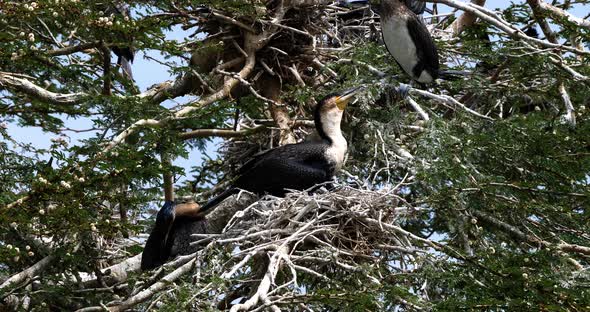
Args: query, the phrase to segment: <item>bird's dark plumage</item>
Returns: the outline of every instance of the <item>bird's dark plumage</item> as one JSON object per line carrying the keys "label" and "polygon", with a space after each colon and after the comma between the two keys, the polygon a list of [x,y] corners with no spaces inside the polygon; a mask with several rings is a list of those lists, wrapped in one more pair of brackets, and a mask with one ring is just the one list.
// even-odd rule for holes
{"label": "bird's dark plumage", "polygon": [[426,27],[417,19],[409,19],[407,22],[410,36],[416,46],[416,50],[418,57],[418,62],[414,68],[413,73],[416,77],[420,77],[422,71],[428,72],[434,80],[438,78],[439,64],[438,51]]}
{"label": "bird's dark plumage", "polygon": [[172,254],[172,249],[174,245],[189,245],[185,242],[179,242],[180,239],[185,239],[185,237],[179,237],[176,233],[180,227],[186,227],[186,224],[201,219],[199,212],[199,205],[193,202],[185,203],[179,203],[167,200],[159,211],[157,215],[155,224],[146,243],[142,254],[141,265],[141,270],[149,270],[160,266],[164,264]]}
{"label": "bird's dark plumage", "polygon": [[202,213],[214,207],[226,198],[242,189],[261,195],[266,194],[283,197],[288,190],[303,190],[311,188],[315,185],[330,181],[342,164],[347,147],[346,142],[340,131],[340,121],[345,105],[359,89],[355,88],[336,94],[329,95],[317,105],[314,112],[316,129],[321,139],[317,141],[284,145],[258,154],[248,161],[238,170],[236,178],[228,189],[201,207]]}
{"label": "bird's dark plumage", "polygon": [[258,194],[262,194],[267,193],[276,196],[284,196],[286,189],[294,189],[299,190],[306,189],[316,184],[322,183],[330,180],[334,173],[335,163],[331,163],[325,156],[328,145],[324,142],[304,142],[302,143],[285,145],[268,151],[255,157],[244,165],[238,172],[239,176],[234,183],[235,187],[248,190]]}
{"label": "bird's dark plumage", "polygon": [[338,3],[339,6],[344,7],[349,7],[353,8],[363,6],[370,4],[370,1],[368,0],[339,0]]}
{"label": "bird's dark plumage", "polygon": [[412,79],[422,83],[431,83],[439,76],[439,60],[437,48],[427,28],[418,18],[415,13],[410,10],[399,0],[382,0],[381,9],[381,23],[383,39],[387,49],[394,58],[398,64]]}
{"label": "bird's dark plumage", "polygon": [[169,256],[173,243],[170,238],[170,234],[175,218],[175,203],[170,201],[166,201],[158,213],[156,218],[156,222],[142,252],[141,267],[142,270],[148,270],[160,266],[165,263]]}

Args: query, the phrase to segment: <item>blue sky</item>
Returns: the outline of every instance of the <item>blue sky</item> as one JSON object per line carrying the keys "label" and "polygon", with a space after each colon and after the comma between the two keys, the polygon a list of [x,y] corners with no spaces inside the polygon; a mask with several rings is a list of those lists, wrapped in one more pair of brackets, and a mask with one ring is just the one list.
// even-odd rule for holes
{"label": "blue sky", "polygon": [[[145,57],[146,54],[153,58],[161,60],[163,58],[155,51],[139,51],[132,66],[135,80],[141,91],[144,91],[154,84],[176,78],[169,74],[167,67]],[[45,133],[36,127],[30,127],[22,128],[12,124],[8,124],[8,131],[11,136],[18,141],[25,143],[30,143],[34,146],[40,148],[48,148],[51,144],[50,140],[57,136],[53,134]],[[186,175],[190,176],[190,167],[200,163],[202,154],[198,151],[192,150],[188,159],[179,159],[175,160],[175,164],[185,168]],[[66,128],[83,129],[91,127],[89,120],[85,118],[77,119],[66,119]],[[180,29],[180,27],[176,27],[167,33],[167,39],[174,40],[183,41],[188,33]],[[78,140],[94,136],[94,132],[80,133],[80,134],[68,132],[70,139],[70,144],[75,144]],[[486,8],[503,8],[509,5],[510,1],[496,0],[487,0]],[[589,8],[581,5],[577,5],[571,12],[578,17],[585,17],[589,12]],[[167,107],[186,102],[186,99],[178,98],[177,99],[163,103]],[[439,4],[439,12],[448,12],[452,9]],[[211,144],[208,152],[211,156],[215,146],[219,140],[217,140],[215,144]],[[183,62],[179,59],[176,59],[177,62]],[[433,5],[429,3],[429,8]]]}

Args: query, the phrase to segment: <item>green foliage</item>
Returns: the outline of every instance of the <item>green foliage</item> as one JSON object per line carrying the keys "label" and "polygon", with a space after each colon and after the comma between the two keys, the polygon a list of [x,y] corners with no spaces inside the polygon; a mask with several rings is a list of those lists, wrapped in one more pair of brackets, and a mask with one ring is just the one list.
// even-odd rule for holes
{"label": "green foliage", "polygon": [[[299,271],[297,283],[276,292],[295,294],[279,306],[286,310],[301,302],[318,311],[392,311],[396,310],[473,311],[585,311],[590,305],[588,254],[558,249],[561,243],[589,246],[590,204],[590,144],[589,83],[572,77],[571,70],[590,77],[590,58],[556,49],[538,50],[483,21],[451,40],[437,40],[443,68],[474,71],[465,79],[412,87],[455,98],[462,106],[410,92],[409,96],[430,116],[428,123],[395,89],[399,83],[410,81],[374,34],[376,17],[368,14],[360,25],[367,28],[347,37],[340,31],[342,15],[332,6],[290,7],[280,27],[272,20],[280,1],[212,0],[132,1],[132,17],[108,13],[110,1],[42,0],[38,1],[0,1],[0,75],[11,73],[57,95],[81,92],[88,95],[74,104],[46,100],[34,92],[0,83],[0,282],[51,255],[59,259],[10,293],[29,298],[35,310],[71,310],[127,298],[156,280],[145,274],[132,274],[121,286],[90,285],[98,291],[81,290],[80,273],[95,273],[143,250],[137,234],[148,233],[162,197],[163,173],[194,178],[182,186],[176,183],[176,195],[211,196],[217,183],[227,181],[245,155],[276,143],[280,131],[271,124],[231,140],[203,137],[181,140],[182,132],[206,129],[231,129],[237,112],[247,126],[258,127],[254,120],[271,118],[271,106],[241,85],[231,95],[205,106],[197,103],[209,94],[182,90],[188,98],[163,104],[137,92],[134,82],[122,75],[109,48],[131,46],[164,66],[179,80],[197,70],[188,61],[193,51],[197,57],[208,55],[215,67],[243,57],[244,38],[252,33],[235,24],[237,20],[258,33],[274,32],[257,52],[254,70],[244,79],[260,92],[259,80],[264,74],[280,82],[280,98],[292,120],[312,119],[313,103],[329,93],[355,86],[365,86],[362,96],[348,107],[341,127],[349,144],[348,159],[339,181],[352,187],[388,191],[392,209],[401,206],[416,211],[396,224],[443,247],[411,255],[412,265],[402,264],[411,257],[372,246],[369,256],[351,255],[359,266],[349,270],[334,265],[338,256],[322,267],[325,278]],[[255,272],[268,258],[250,260],[230,279],[222,278],[221,264],[232,263],[237,252],[253,245],[209,245],[194,268],[156,295],[160,311],[213,310],[218,302],[235,292],[243,297],[254,292],[264,273]],[[55,136],[45,150],[14,140],[7,127],[35,127]],[[523,0],[500,11],[504,19],[522,29],[536,24],[529,6]],[[558,41],[568,45],[573,35],[583,43],[590,41],[590,31],[562,18],[553,18]],[[163,154],[173,159],[187,158],[192,148],[201,151],[203,162],[189,169],[178,167],[161,160]],[[68,118],[86,120],[90,134],[77,143],[65,125]],[[229,77],[215,71],[198,73],[208,86],[217,91]],[[575,108],[576,126],[564,122],[565,106],[561,83]],[[289,282],[292,276],[288,266],[282,266],[272,287]],[[182,40],[167,40],[167,33],[182,28],[195,34]],[[179,108],[198,108],[179,119],[173,119]],[[223,70],[237,73],[244,64],[241,60]],[[153,126],[132,126],[141,121],[166,121]],[[489,121],[466,111],[465,107],[494,119]],[[301,137],[313,129],[292,128]],[[111,61],[110,72],[105,75],[104,60]],[[114,149],[108,146],[129,131]],[[291,70],[303,77],[304,87]],[[380,78],[370,68],[386,73]],[[153,301],[138,306],[145,310]],[[8,293],[0,293],[1,304]]]}
{"label": "green foliage", "polygon": [[579,117],[577,126],[574,130],[553,120],[543,113],[534,113],[492,123],[438,122],[419,140],[418,149],[421,157],[428,160],[418,171],[421,189],[433,209],[432,229],[440,233],[446,233],[449,244],[460,248],[464,242],[461,234],[465,232],[474,251],[474,258],[485,270],[472,265],[456,266],[450,262],[443,270],[438,264],[429,271],[440,295],[436,309],[443,311],[481,307],[491,311],[553,309],[560,306],[574,307],[588,305],[590,292],[583,286],[584,282],[569,282],[576,271],[567,261],[565,253],[558,257],[552,252],[530,246],[509,243],[512,239],[512,234],[495,230],[493,225],[481,219],[483,230],[471,211],[484,212],[508,224],[514,224],[523,231],[529,230],[537,237],[553,236],[569,242],[583,244],[588,241],[574,233],[587,225],[588,211],[581,207],[588,207],[590,198],[588,179],[590,160],[587,154],[589,122],[587,114]]}

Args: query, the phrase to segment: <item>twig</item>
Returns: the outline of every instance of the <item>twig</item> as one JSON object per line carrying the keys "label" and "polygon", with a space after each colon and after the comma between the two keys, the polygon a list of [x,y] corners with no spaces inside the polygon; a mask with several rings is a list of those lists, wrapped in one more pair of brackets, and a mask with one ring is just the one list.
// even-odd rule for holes
{"label": "twig", "polygon": [[409,92],[414,93],[430,98],[449,105],[456,106],[471,114],[484,119],[489,120],[493,120],[493,118],[481,114],[467,107],[463,104],[456,100],[450,96],[446,95],[440,95],[434,94],[424,90],[419,89],[411,88]]}

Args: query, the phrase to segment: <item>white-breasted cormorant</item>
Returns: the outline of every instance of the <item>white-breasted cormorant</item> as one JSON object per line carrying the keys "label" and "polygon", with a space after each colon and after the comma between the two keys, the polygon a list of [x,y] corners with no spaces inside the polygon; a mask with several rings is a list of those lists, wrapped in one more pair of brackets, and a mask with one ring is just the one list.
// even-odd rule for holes
{"label": "white-breasted cormorant", "polygon": [[158,213],[156,219],[156,223],[147,241],[142,254],[141,269],[146,270],[153,269],[165,263],[170,256],[174,238],[175,222],[179,222],[180,218],[196,220],[204,216],[204,212],[216,206],[226,198],[242,189],[261,195],[268,194],[276,196],[284,196],[289,189],[298,190],[306,190],[318,184],[330,181],[334,175],[342,167],[347,149],[347,143],[340,129],[340,125],[344,109],[360,88],[355,88],[329,95],[319,102],[314,110],[314,118],[316,129],[321,140],[285,145],[256,154],[253,158],[248,161],[238,170],[238,174],[229,189],[217,196],[200,208],[196,203],[182,204],[177,204],[171,201],[166,201]]}
{"label": "white-breasted cormorant", "polygon": [[439,61],[438,52],[433,40],[427,28],[412,11],[399,0],[382,0],[381,7],[381,25],[384,43],[388,51],[394,58],[398,64],[412,79],[422,83],[432,83],[439,75]]}
{"label": "white-breasted cormorant", "polygon": [[319,102],[314,110],[314,121],[320,140],[306,141],[294,144],[288,144],[256,154],[253,158],[248,161],[238,170],[236,178],[228,189],[201,207],[201,214],[214,207],[226,198],[242,189],[261,195],[266,194],[277,196],[283,196],[289,189],[298,190],[308,189],[317,184],[330,181],[334,175],[342,166],[347,149],[347,143],[340,129],[340,125],[344,109],[360,88],[355,88],[329,95]]}

